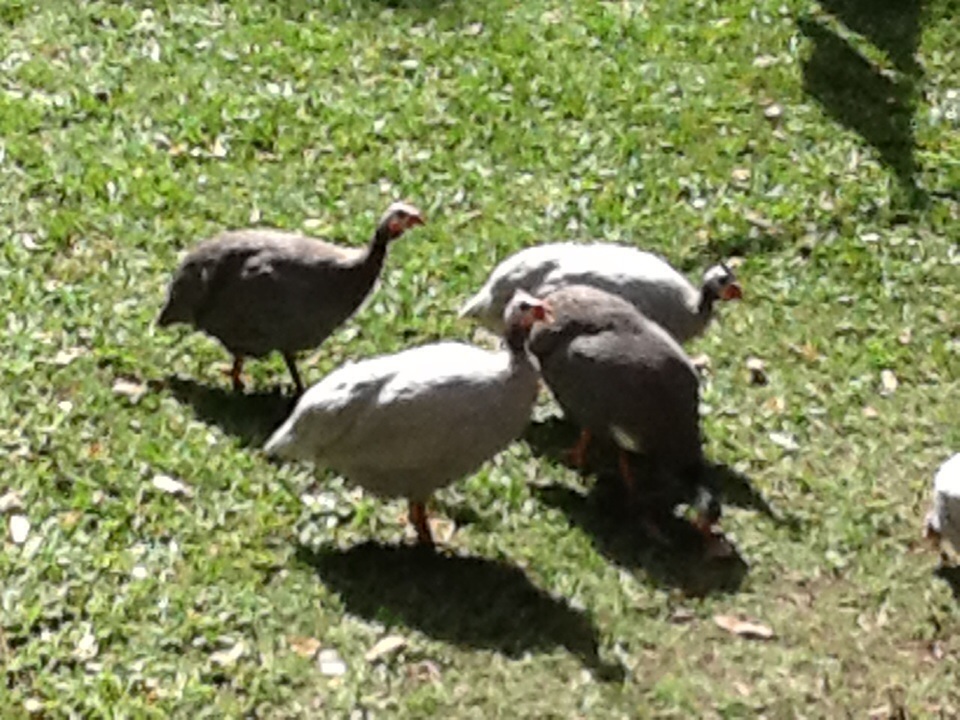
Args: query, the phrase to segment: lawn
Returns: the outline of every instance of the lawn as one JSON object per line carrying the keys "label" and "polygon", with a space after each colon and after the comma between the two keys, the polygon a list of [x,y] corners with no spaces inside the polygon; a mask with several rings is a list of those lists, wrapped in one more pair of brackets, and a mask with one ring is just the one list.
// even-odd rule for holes
{"label": "lawn", "polygon": [[[958,716],[960,574],[943,569],[919,540],[933,471],[960,446],[960,61],[957,0],[729,0],[719,3],[570,0],[278,0],[274,2],[5,0],[0,8],[0,297],[6,327],[0,337],[0,503],[3,537],[0,559],[0,717],[843,717]],[[437,495],[436,516],[457,523],[446,548],[432,555],[408,544],[401,503],[383,503],[307,467],[270,465],[257,450],[289,404],[289,380],[281,358],[248,363],[248,394],[230,393],[222,347],[200,335],[154,327],[168,281],[184,249],[222,229],[253,224],[296,229],[349,244],[365,243],[380,212],[397,197],[423,208],[429,223],[396,243],[373,301],[300,366],[309,383],[344,361],[443,338],[475,337],[455,311],[499,258],[544,240],[601,238],[656,250],[693,278],[718,258],[737,258],[745,294],[688,350],[710,358],[702,389],[707,453],[729,490],[723,523],[738,555],[708,562],[679,540],[671,551],[651,547],[617,512],[617,484],[601,451],[583,477],[558,460],[558,449],[576,435],[545,402],[526,436],[472,477]],[[736,635],[717,624],[725,615],[750,620],[773,632],[768,640]],[[749,358],[763,361],[763,377],[750,378]]]}

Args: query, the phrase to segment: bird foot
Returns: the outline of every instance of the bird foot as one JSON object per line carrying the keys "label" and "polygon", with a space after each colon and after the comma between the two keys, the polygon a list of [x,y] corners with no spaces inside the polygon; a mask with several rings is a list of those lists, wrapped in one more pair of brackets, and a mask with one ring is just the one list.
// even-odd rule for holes
{"label": "bird foot", "polygon": [[694,526],[701,535],[704,542],[704,553],[707,558],[726,558],[731,557],[734,553],[733,547],[722,532],[715,529],[709,521],[703,516],[698,516],[694,521]]}
{"label": "bird foot", "polygon": [[591,434],[589,430],[584,429],[575,445],[562,452],[561,456],[566,463],[578,469],[582,469],[586,466],[587,454],[591,440]]}

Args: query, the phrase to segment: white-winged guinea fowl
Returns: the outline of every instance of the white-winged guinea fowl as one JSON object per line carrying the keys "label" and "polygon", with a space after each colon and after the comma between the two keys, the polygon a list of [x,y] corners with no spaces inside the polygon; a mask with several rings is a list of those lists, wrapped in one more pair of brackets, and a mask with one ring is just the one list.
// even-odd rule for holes
{"label": "white-winged guinea fowl", "polygon": [[426,516],[426,502],[434,491],[474,471],[523,432],[529,421],[538,390],[538,374],[524,347],[531,323],[546,316],[542,302],[519,292],[505,310],[505,350],[491,351],[458,342],[435,343],[345,365],[306,391],[290,416],[265,444],[266,454],[282,459],[310,461],[330,468],[374,495],[408,498],[410,518],[421,544],[433,544]]}
{"label": "white-winged guinea fowl", "polygon": [[545,318],[534,323],[528,342],[529,351],[538,359],[542,376],[564,412],[583,429],[580,446],[594,433],[611,438],[620,449],[620,470],[632,504],[638,496],[630,464],[630,452],[646,455],[655,472],[648,496],[656,501],[643,515],[650,531],[658,532],[653,510],[668,511],[680,502],[690,501],[697,511],[696,525],[706,538],[710,552],[721,552],[724,545],[712,532],[721,512],[716,491],[705,482],[700,427],[698,374],[681,347],[663,328],[649,320],[623,299],[590,286],[568,286],[544,297]]}
{"label": "white-winged guinea fowl", "polygon": [[241,375],[244,357],[261,357],[275,351],[282,353],[298,393],[304,390],[295,362],[296,352],[317,347],[362,304],[380,274],[389,245],[411,227],[425,223],[421,212],[410,204],[399,202],[391,204],[380,220],[372,238],[365,248],[345,247],[298,234],[267,229],[249,229],[225,232],[200,244],[188,253],[175,273],[166,302],[157,322],[161,326],[184,322],[218,339],[235,358],[230,373],[235,390],[243,390]]}
{"label": "white-winged guinea fowl", "polygon": [[742,291],[732,270],[723,264],[711,266],[704,274],[701,287],[697,288],[660,256],[631,247],[607,243],[550,243],[524,249],[501,262],[492,272],[484,285],[460,310],[461,317],[472,317],[498,333],[503,307],[516,289],[522,289],[538,297],[543,297],[555,290],[572,285],[592,286],[622,297],[664,328],[681,344],[703,332],[712,317],[716,301],[742,298]]}
{"label": "white-winged guinea fowl", "polygon": [[925,535],[938,549],[943,541],[947,541],[955,551],[960,551],[960,453],[956,453],[939,468],[934,478],[932,506],[926,517],[925,526]]}

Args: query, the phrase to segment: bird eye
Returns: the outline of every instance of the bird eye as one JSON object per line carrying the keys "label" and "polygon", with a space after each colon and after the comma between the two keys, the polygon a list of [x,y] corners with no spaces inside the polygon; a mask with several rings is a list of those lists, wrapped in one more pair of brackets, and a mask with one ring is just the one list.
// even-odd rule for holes
{"label": "bird eye", "polygon": [[519,309],[523,312],[528,312],[532,307],[532,306],[529,302],[525,301],[521,301],[519,305]]}

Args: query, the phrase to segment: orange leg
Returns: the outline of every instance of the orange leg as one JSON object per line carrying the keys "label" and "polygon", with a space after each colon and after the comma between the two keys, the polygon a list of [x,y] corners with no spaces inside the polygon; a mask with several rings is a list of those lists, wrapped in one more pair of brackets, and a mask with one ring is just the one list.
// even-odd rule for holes
{"label": "orange leg", "polygon": [[624,450],[620,448],[619,455],[619,468],[625,487],[627,493],[628,501],[631,506],[635,505],[637,501],[637,493],[636,482],[630,464],[630,459],[628,453]]}
{"label": "orange leg", "polygon": [[575,445],[564,452],[563,455],[570,464],[579,469],[583,468],[586,464],[586,456],[592,437],[590,429],[582,429],[579,439]]}
{"label": "orange leg", "polygon": [[715,532],[713,525],[705,512],[699,512],[693,521],[693,525],[702,536],[704,541],[706,555],[709,557],[726,557],[730,555],[732,551],[728,542],[719,531]]}
{"label": "orange leg", "polygon": [[240,392],[244,390],[244,384],[241,376],[244,363],[244,356],[239,354],[234,356],[233,364],[230,370],[225,373],[231,378],[234,390]]}
{"label": "orange leg", "polygon": [[408,503],[408,516],[416,531],[418,540],[421,545],[432,547],[434,543],[427,519],[427,513],[424,503],[411,500]]}

